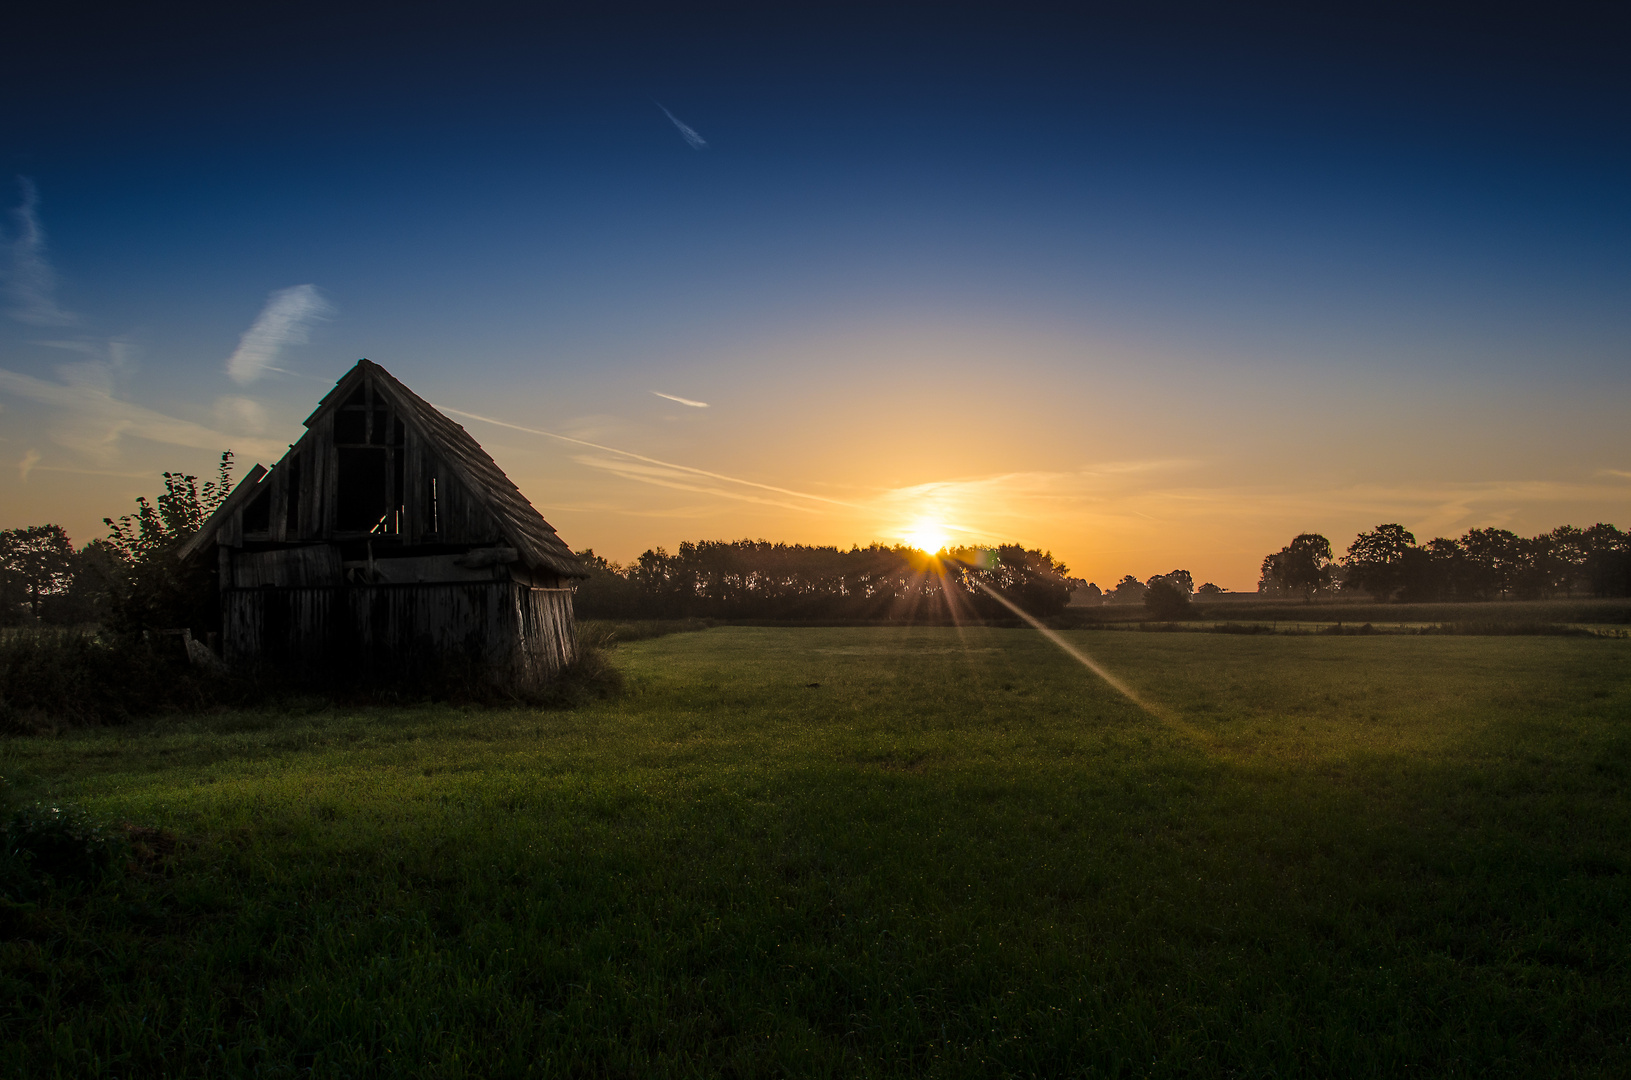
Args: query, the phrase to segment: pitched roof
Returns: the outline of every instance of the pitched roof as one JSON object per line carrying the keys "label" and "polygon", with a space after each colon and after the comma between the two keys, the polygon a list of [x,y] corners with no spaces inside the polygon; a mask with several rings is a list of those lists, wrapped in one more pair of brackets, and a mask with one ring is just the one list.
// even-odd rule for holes
{"label": "pitched roof", "polygon": [[[432,452],[448,465],[470,492],[493,515],[505,540],[515,547],[525,565],[547,569],[565,577],[587,577],[586,570],[556,533],[469,433],[419,397],[379,365],[363,358],[335,384],[304,424],[309,428],[320,413],[344,400],[366,375],[372,374],[377,392],[382,390],[396,408],[398,415],[418,432]],[[258,465],[236,488],[179,554],[184,559],[203,549],[230,513],[237,509],[266,473]]]}
{"label": "pitched roof", "polygon": [[364,371],[373,373],[376,390],[383,389],[405,420],[416,427],[436,454],[449,465],[476,498],[481,499],[496,518],[504,536],[516,548],[526,564],[546,568],[564,576],[586,577],[585,569],[553,529],[469,433],[410,390],[378,364],[363,358],[323,400],[318,411],[357,382]]}

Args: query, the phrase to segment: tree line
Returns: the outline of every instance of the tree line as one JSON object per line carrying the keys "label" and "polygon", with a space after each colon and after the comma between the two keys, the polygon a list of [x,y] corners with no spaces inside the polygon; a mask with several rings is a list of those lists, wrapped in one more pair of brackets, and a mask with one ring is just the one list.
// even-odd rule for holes
{"label": "tree line", "polygon": [[1500,528],[1472,529],[1459,538],[1435,538],[1422,545],[1401,525],[1393,522],[1359,534],[1340,559],[1335,558],[1328,538],[1306,532],[1263,560],[1257,592],[1267,596],[1308,598],[1330,591],[1366,593],[1377,600],[1411,602],[1533,599],[1560,595],[1631,596],[1631,535],[1603,522],[1584,529],[1568,525],[1528,538]]}
{"label": "tree line", "polygon": [[817,546],[745,540],[683,542],[672,555],[661,547],[651,548],[625,567],[586,550],[576,553],[591,575],[577,588],[574,609],[585,618],[670,618],[701,617],[803,621],[902,621],[935,622],[1012,617],[992,591],[1038,617],[1058,613],[1068,603],[1072,586],[1066,567],[1048,552],[1012,544],[985,549],[952,549],[934,556],[906,546]]}

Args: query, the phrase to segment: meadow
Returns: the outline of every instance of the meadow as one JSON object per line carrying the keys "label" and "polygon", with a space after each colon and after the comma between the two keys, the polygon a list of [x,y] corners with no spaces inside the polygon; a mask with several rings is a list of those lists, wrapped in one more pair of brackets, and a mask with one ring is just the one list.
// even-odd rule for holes
{"label": "meadow", "polygon": [[625,694],[577,709],[340,708],[318,701],[272,711],[225,711],[0,743],[0,771],[15,801],[67,800],[101,821],[141,826],[129,869],[0,907],[0,1068],[5,1076],[1399,1076],[1621,1076],[1631,1073],[1631,641],[1599,638],[1066,633],[1148,703],[1134,705],[1030,629],[717,627],[620,645]]}

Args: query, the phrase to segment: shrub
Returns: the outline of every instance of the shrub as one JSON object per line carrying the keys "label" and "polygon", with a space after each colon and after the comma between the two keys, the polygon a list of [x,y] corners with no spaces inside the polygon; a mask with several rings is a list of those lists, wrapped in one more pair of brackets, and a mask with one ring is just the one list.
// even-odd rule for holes
{"label": "shrub", "polygon": [[31,734],[77,726],[124,723],[137,716],[175,709],[198,709],[242,694],[224,677],[208,673],[154,649],[139,638],[101,636],[62,630],[15,631],[0,637],[0,734]]}

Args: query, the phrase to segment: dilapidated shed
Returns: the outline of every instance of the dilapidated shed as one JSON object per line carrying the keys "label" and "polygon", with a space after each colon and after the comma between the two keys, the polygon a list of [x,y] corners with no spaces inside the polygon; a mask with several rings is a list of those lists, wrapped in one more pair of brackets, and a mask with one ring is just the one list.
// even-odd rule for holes
{"label": "dilapidated shed", "polygon": [[537,690],[574,659],[575,638],[571,583],[586,574],[568,547],[469,433],[366,358],[346,373],[305,422],[306,433],[270,471],[255,465],[181,553],[184,560],[213,561],[220,595],[222,654],[229,667],[274,666],[313,678],[340,676],[382,682],[455,670],[497,687],[524,692]]}

